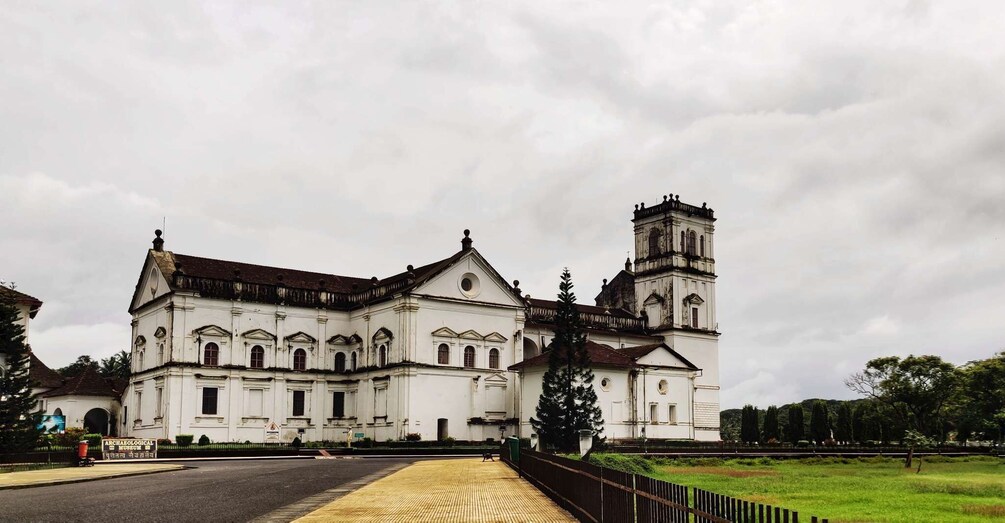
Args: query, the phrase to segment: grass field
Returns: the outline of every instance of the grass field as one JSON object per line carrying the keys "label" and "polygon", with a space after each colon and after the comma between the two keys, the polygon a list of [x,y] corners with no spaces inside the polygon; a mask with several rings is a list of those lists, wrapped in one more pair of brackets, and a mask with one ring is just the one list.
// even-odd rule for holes
{"label": "grass field", "polygon": [[904,469],[902,461],[880,458],[861,460],[822,459],[796,460],[715,460],[657,461],[648,475],[672,482],[756,502],[779,506],[798,511],[802,517],[816,515],[834,522],[970,522],[1005,521],[1005,463],[992,457],[926,460],[919,474],[913,469]]}

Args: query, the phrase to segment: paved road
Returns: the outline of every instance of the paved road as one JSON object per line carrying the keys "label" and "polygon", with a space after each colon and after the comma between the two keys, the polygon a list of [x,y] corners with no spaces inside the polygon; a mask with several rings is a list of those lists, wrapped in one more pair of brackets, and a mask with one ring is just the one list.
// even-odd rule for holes
{"label": "paved road", "polygon": [[412,462],[414,458],[375,458],[344,460],[295,460],[186,462],[192,469],[148,475],[24,489],[0,491],[0,521],[28,522],[73,521],[185,522],[248,521],[329,489],[334,488],[394,466]]}

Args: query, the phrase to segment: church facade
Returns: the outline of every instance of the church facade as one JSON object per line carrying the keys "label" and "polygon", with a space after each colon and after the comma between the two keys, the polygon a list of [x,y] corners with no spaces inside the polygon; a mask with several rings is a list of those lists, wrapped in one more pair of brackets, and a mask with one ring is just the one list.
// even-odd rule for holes
{"label": "church facade", "polygon": [[[264,441],[266,424],[277,424],[283,441],[341,441],[353,433],[381,441],[417,434],[423,439],[483,440],[513,435],[529,437],[553,331],[556,302],[523,296],[516,281],[508,283],[479,252],[466,230],[459,251],[442,260],[383,278],[356,278],[190,256],[166,250],[159,230],[146,258],[131,304],[133,377],[123,398],[120,433],[132,436],[173,439],[179,434],[206,435],[214,441]],[[636,258],[603,287],[594,304],[578,306],[587,331],[606,436],[718,440],[718,348],[714,309],[713,210],[664,197],[663,203],[634,211]]]}

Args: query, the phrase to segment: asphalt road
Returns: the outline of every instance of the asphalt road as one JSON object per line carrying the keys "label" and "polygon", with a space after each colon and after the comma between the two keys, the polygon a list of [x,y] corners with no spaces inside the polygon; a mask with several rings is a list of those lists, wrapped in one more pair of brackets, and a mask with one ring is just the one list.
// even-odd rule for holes
{"label": "asphalt road", "polygon": [[190,469],[140,476],[117,478],[80,483],[0,491],[0,522],[66,522],[70,521],[127,522],[244,522],[269,513],[308,497],[359,479],[396,465],[412,462],[414,458],[371,458],[344,460],[293,460],[184,462]]}

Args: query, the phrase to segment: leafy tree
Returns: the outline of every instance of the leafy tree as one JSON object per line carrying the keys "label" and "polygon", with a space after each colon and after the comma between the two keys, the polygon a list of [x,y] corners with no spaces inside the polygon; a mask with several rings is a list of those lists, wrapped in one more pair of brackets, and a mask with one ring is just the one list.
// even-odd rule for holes
{"label": "leafy tree", "polygon": [[0,353],[3,357],[0,366],[0,453],[26,451],[34,447],[41,433],[38,425],[42,413],[36,409],[38,402],[32,391],[32,382],[28,373],[30,347],[25,345],[24,329],[18,322],[19,313],[12,299],[0,294]]}
{"label": "leafy tree", "polygon": [[987,359],[969,363],[960,369],[960,393],[957,399],[957,440],[965,441],[971,437],[1005,442],[1005,351]]}
{"label": "leafy tree", "polygon": [[745,443],[756,443],[759,439],[759,430],[758,426],[759,418],[757,408],[751,405],[745,405],[742,410],[741,419],[741,440]]}
{"label": "leafy tree", "polygon": [[895,357],[876,358],[868,362],[863,372],[854,374],[844,381],[851,390],[880,402],[905,426],[926,435],[933,435],[941,433],[942,420],[949,400],[952,396],[958,381],[958,373],[955,367],[937,356],[911,356],[902,359]]}
{"label": "leafy tree", "polygon": [[125,351],[121,351],[108,358],[102,359],[99,368],[99,373],[106,378],[129,378],[131,371],[131,355]]}
{"label": "leafy tree", "polygon": [[788,410],[788,423],[786,427],[786,439],[793,444],[795,444],[804,438],[804,413],[802,405],[798,404],[791,404]]}
{"label": "leafy tree", "polygon": [[818,445],[831,438],[831,424],[829,412],[826,403],[822,401],[816,401],[813,405],[811,413],[811,418],[810,427],[811,437]]}
{"label": "leafy tree", "polygon": [[55,371],[64,377],[74,377],[80,375],[86,367],[96,365],[96,364],[89,355],[80,355],[75,362],[67,366],[58,369]]}
{"label": "leafy tree", "polygon": [[844,402],[840,404],[837,413],[837,419],[834,428],[834,436],[837,441],[847,444],[854,441],[853,414],[850,402]]}
{"label": "leafy tree", "polygon": [[762,431],[762,441],[767,442],[777,442],[781,440],[781,435],[779,425],[778,408],[775,406],[769,406],[766,411]]}
{"label": "leafy tree", "polygon": [[560,451],[571,452],[578,448],[579,429],[592,429],[598,436],[603,430],[602,414],[597,402],[597,397],[592,385],[594,377],[589,356],[586,347],[586,338],[575,303],[576,298],[572,291],[573,286],[570,272],[565,268],[561,277],[555,321],[555,337],[549,349],[548,369],[543,378],[542,391],[536,411],[536,416],[530,420],[533,427],[544,442]]}

